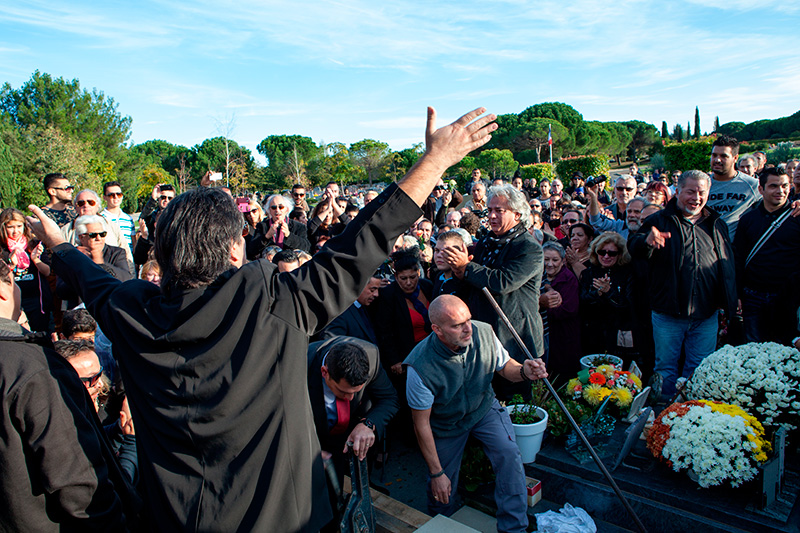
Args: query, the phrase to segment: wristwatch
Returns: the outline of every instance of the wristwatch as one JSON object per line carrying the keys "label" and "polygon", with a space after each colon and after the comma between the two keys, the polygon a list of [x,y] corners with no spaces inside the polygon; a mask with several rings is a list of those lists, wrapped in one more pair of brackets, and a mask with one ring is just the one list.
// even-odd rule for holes
{"label": "wristwatch", "polygon": [[374,422],[373,422],[368,418],[363,418],[361,421],[366,427],[376,433],[376,428]]}

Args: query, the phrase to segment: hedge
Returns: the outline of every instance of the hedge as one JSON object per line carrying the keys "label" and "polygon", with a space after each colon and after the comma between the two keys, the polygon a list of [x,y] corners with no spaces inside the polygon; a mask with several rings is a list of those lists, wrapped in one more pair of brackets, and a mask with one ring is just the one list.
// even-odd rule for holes
{"label": "hedge", "polygon": [[677,170],[700,170],[708,173],[710,165],[710,157],[712,149],[713,139],[705,139],[707,140],[691,141],[663,146],[663,151],[665,159],[666,170],[670,172]]}
{"label": "hedge", "polygon": [[523,180],[528,179],[533,179],[538,184],[545,179],[552,181],[555,176],[555,172],[552,165],[548,163],[540,163],[536,164],[522,165],[519,168],[520,174]]}
{"label": "hedge", "polygon": [[557,162],[555,170],[558,175],[563,182],[568,183],[575,171],[580,171],[583,175],[585,179],[591,176],[597,176],[603,174],[608,176],[610,171],[608,156],[604,155],[588,155],[563,159]]}

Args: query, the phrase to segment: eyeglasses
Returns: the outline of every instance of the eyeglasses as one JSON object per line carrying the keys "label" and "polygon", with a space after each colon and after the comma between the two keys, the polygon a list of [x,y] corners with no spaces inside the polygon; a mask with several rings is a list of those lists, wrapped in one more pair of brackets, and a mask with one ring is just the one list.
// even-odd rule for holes
{"label": "eyeglasses", "polygon": [[620,252],[615,250],[599,250],[595,253],[600,256],[616,257],[618,256]]}
{"label": "eyeglasses", "polygon": [[489,208],[486,210],[489,214],[494,213],[495,213],[499,216],[501,216],[505,214],[507,210],[502,208]]}
{"label": "eyeglasses", "polygon": [[306,195],[306,193],[298,193],[292,192],[292,196],[295,197],[305,197]]}
{"label": "eyeglasses", "polygon": [[103,367],[101,366],[99,372],[93,375],[88,377],[84,377],[80,378],[83,383],[87,388],[95,386],[100,379],[103,372]]}
{"label": "eyeglasses", "polygon": [[70,185],[69,185],[65,187],[50,187],[53,189],[58,190],[62,190],[67,191],[74,190],[74,186]]}
{"label": "eyeglasses", "polygon": [[633,187],[624,187],[619,186],[615,187],[617,191],[632,191],[636,189]]}
{"label": "eyeglasses", "polygon": [[123,194],[122,192],[110,192],[106,194],[107,197],[112,198],[120,198],[124,195]]}
{"label": "eyeglasses", "polygon": [[97,237],[105,238],[107,234],[106,230],[101,232],[95,232],[82,234],[90,239],[99,238]]}
{"label": "eyeglasses", "polygon": [[282,205],[273,205],[269,206],[269,209],[276,210],[282,210],[286,208],[286,206]]}
{"label": "eyeglasses", "polygon": [[89,199],[85,200],[80,200],[76,202],[79,207],[83,207],[88,204],[90,206],[94,206],[98,203],[94,200],[92,199]]}
{"label": "eyeglasses", "polygon": [[175,198],[173,197],[175,196],[165,195],[161,195],[160,198],[161,201],[165,200],[169,202],[170,201]]}

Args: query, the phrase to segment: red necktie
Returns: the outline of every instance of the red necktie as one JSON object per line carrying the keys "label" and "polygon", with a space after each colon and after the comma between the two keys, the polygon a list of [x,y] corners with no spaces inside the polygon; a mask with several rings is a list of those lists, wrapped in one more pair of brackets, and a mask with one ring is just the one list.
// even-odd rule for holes
{"label": "red necktie", "polygon": [[337,417],[337,422],[331,430],[330,435],[336,435],[344,433],[348,429],[350,418],[350,403],[348,400],[344,400],[337,397],[336,399]]}

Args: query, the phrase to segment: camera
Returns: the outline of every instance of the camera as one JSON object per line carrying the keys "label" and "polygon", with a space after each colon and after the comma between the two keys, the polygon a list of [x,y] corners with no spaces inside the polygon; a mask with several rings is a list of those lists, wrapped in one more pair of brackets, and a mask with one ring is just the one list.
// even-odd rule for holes
{"label": "camera", "polygon": [[604,175],[597,176],[599,177],[589,176],[584,184],[588,187],[592,187],[604,183],[608,180],[608,176]]}

